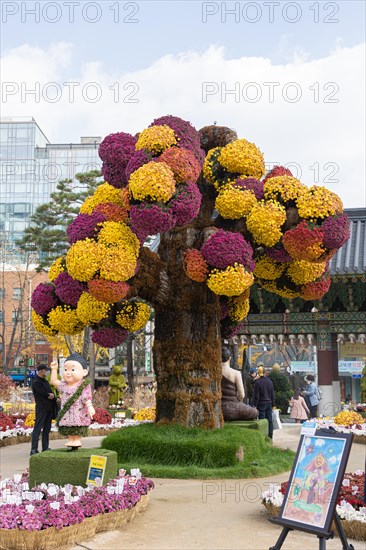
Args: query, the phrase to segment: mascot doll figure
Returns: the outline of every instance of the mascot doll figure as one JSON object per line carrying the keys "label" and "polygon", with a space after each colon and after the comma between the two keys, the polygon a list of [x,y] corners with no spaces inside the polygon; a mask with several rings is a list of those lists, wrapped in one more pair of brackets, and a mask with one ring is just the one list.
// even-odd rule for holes
{"label": "mascot doll figure", "polygon": [[84,357],[78,353],[72,353],[65,361],[64,365],[63,378],[60,382],[57,377],[58,365],[57,361],[53,361],[50,366],[51,370],[51,384],[55,386],[60,393],[61,399],[61,409],[56,420],[56,424],[59,430],[60,434],[69,437],[65,445],[73,450],[77,450],[81,445],[81,437],[87,435],[88,431],[88,427],[95,412],[91,399],[92,393],[90,379],[86,378],[88,371],[87,363]]}

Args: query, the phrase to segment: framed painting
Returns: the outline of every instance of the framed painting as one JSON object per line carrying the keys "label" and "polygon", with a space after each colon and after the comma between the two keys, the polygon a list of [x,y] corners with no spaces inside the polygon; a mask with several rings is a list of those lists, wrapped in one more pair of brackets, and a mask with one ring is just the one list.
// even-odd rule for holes
{"label": "framed painting", "polygon": [[329,533],[335,510],[338,495],[344,474],[352,443],[353,435],[335,432],[327,429],[316,430],[315,435],[302,435],[299,444],[278,521],[282,525],[317,534],[324,534]]}

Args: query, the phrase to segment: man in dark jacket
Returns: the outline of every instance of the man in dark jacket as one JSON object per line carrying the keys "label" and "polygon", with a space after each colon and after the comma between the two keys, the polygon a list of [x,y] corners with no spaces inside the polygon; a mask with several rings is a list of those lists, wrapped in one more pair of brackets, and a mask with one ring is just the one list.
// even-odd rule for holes
{"label": "man in dark jacket", "polygon": [[254,387],[253,405],[259,410],[259,419],[267,418],[268,422],[268,435],[272,440],[273,436],[273,430],[272,409],[274,406],[275,398],[273,382],[270,378],[264,375],[264,368],[259,366],[258,371],[259,379],[255,382]]}
{"label": "man in dark jacket", "polygon": [[48,369],[47,365],[42,364],[37,367],[37,375],[32,385],[32,389],[36,405],[36,414],[35,423],[32,436],[31,455],[38,453],[38,446],[40,433],[42,429],[42,450],[44,451],[49,450],[49,433],[51,429],[52,420],[55,410],[55,397],[51,389],[49,382],[45,379]]}

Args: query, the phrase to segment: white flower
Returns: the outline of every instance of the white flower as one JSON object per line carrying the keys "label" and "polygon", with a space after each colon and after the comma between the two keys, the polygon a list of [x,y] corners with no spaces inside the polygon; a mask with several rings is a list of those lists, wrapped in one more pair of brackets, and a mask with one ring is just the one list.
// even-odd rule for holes
{"label": "white flower", "polygon": [[51,508],[55,510],[59,510],[60,506],[60,503],[58,502],[51,502],[50,505]]}
{"label": "white flower", "polygon": [[33,505],[29,504],[30,505],[26,505],[25,507],[28,513],[32,514],[35,508]]}

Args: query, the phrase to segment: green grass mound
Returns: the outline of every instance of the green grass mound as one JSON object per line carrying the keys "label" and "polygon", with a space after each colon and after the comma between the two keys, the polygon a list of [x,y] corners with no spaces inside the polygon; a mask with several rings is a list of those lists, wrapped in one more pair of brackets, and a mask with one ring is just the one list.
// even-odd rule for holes
{"label": "green grass mound", "polygon": [[107,460],[103,483],[107,483],[111,479],[115,478],[117,474],[117,454],[113,451],[102,448],[95,448],[91,449],[79,449],[76,451],[70,451],[66,449],[52,450],[30,456],[29,469],[29,486],[33,487],[42,483],[54,483],[61,486],[68,484],[86,486],[90,460],[91,455],[107,456]]}
{"label": "green grass mound", "polygon": [[180,425],[158,426],[151,423],[134,427],[124,428],[109,435],[102,442],[103,448],[115,451],[118,456],[119,468],[129,469],[138,467],[147,476],[173,478],[198,478],[202,479],[217,478],[236,478],[261,477],[286,471],[291,469],[294,456],[293,451],[277,449],[257,430],[226,426],[221,429],[208,431],[198,428],[188,429]]}

